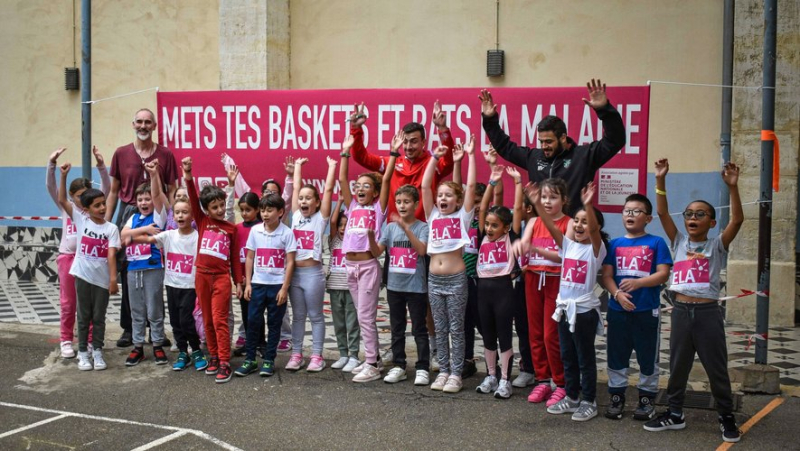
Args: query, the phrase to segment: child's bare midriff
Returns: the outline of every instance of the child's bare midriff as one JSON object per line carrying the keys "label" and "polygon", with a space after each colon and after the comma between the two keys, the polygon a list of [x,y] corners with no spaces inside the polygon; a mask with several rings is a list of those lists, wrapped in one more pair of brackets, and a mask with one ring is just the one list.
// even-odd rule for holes
{"label": "child's bare midriff", "polygon": [[450,252],[439,254],[432,254],[431,256],[430,273],[438,275],[450,275],[465,271],[466,270],[462,256],[462,248]]}

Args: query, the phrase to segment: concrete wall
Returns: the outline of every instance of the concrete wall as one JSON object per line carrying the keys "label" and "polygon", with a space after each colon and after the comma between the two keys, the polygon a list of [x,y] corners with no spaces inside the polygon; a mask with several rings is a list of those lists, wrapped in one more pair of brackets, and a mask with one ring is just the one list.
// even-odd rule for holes
{"label": "concrete wall", "polygon": [[[44,190],[44,169],[49,154],[57,147],[66,146],[69,150],[61,159],[80,165],[81,133],[80,92],[64,90],[64,68],[73,66],[73,46],[80,67],[80,0],[74,17],[72,1],[19,0],[5,2],[0,10],[0,40],[3,50],[3,62],[0,66],[0,105],[0,132],[6,147],[0,153],[0,190],[15,193],[0,209],[0,215],[55,215],[57,211]],[[217,0],[180,0],[165,2],[121,2],[110,0],[94,0],[92,4],[92,99],[99,99],[157,86],[164,90],[213,90],[219,88],[219,17]],[[136,110],[141,107],[156,108],[155,90],[132,96],[95,104],[92,109],[93,141],[109,161],[114,149],[133,140],[131,121]],[[77,28],[73,40],[73,22]]]}
{"label": "concrete wall", "polygon": [[[800,56],[800,4],[792,0],[778,1],[777,65],[775,131],[780,141],[780,192],[773,194],[770,312],[770,325],[794,325],[796,309],[800,309],[796,296],[795,277],[795,259],[797,220],[797,205],[798,155],[800,151]],[[762,92],[753,90],[734,90],[734,98],[732,159],[745,163],[740,182],[743,200],[751,201],[759,198],[760,139],[762,108]],[[762,85],[764,19],[762,0],[736,0],[736,22],[734,72],[734,85],[757,86]],[[758,248],[758,205],[745,206],[745,223],[731,250],[728,269],[728,280],[738,283],[730,288],[756,287],[757,279],[756,259]],[[735,321],[752,321],[755,299],[744,302],[733,302],[728,306],[729,318]]]}

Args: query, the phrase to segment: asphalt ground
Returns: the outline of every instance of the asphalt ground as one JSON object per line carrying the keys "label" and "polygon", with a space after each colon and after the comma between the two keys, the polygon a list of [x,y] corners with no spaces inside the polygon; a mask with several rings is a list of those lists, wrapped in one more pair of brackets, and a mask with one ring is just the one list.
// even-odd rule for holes
{"label": "asphalt ground", "polygon": [[[716,449],[722,442],[715,411],[686,409],[687,427],[684,431],[647,432],[631,416],[636,395],[634,388],[628,392],[629,408],[620,422],[601,417],[608,400],[604,383],[598,386],[599,417],[585,423],[576,423],[566,415],[547,415],[544,405],[527,403],[528,389],[516,389],[512,399],[500,400],[474,392],[483,374],[466,379],[463,392],[453,395],[413,386],[413,379],[392,385],[378,381],[366,384],[351,383],[350,376],[329,368],[318,374],[282,371],[287,355],[279,355],[277,374],[270,379],[252,375],[216,385],[211,377],[194,371],[173,372],[168,365],[156,366],[151,358],[132,368],[123,366],[128,349],[106,348],[107,371],[78,371],[76,360],[61,360],[58,350],[57,327],[0,324],[0,425],[0,450],[57,450],[68,449],[126,450],[131,449],[382,449],[668,449],[677,450]],[[798,434],[800,399],[784,395],[777,406],[751,427],[734,449],[800,449]],[[736,414],[740,427],[777,397],[750,395],[744,398],[741,412]]]}

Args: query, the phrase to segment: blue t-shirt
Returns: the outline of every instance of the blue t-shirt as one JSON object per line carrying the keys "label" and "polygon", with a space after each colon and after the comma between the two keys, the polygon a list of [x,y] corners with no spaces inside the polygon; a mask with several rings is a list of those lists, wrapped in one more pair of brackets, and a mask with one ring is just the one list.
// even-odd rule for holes
{"label": "blue t-shirt", "polygon": [[[610,241],[608,253],[602,265],[611,265],[614,269],[614,279],[618,286],[624,279],[646,277],[656,272],[658,265],[667,264],[671,266],[673,263],[668,246],[663,238],[647,234],[641,237],[633,238],[619,237]],[[660,296],[661,286],[640,288],[632,292],[632,301],[636,307],[636,312],[656,309],[660,307]],[[620,311],[625,311],[616,300],[611,298],[608,305],[609,309]]]}

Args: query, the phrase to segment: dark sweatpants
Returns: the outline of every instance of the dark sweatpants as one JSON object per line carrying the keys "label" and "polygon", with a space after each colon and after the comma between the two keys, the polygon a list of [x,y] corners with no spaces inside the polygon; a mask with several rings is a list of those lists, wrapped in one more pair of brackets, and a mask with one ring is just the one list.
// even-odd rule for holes
{"label": "dark sweatpants", "polygon": [[193,314],[197,297],[195,289],[184,289],[166,286],[166,290],[169,314],[169,318],[175,340],[178,347],[181,352],[188,352],[189,345],[195,351],[200,349],[200,340],[195,325],[195,320]]}
{"label": "dark sweatpants", "polygon": [[95,350],[103,349],[104,345],[106,322],[106,315],[109,298],[109,289],[88,283],[79,277],[75,277],[75,281],[77,297],[77,316],[78,330],[79,352],[86,352],[88,349],[88,344],[89,326],[92,325],[92,344]]}
{"label": "dark sweatpants", "polygon": [[596,310],[576,314],[575,331],[570,333],[570,326],[564,314],[558,324],[561,356],[564,367],[565,381],[565,389],[568,397],[573,400],[578,399],[581,394],[582,399],[590,403],[595,401],[596,396],[597,374],[595,339],[598,323],[600,318]]}
{"label": "dark sweatpants", "polygon": [[387,300],[390,312],[391,344],[394,365],[405,369],[407,364],[405,347],[406,339],[407,311],[411,321],[413,335],[417,351],[417,361],[415,365],[416,370],[430,371],[430,346],[426,319],[428,308],[428,293],[412,293],[387,290]]}
{"label": "dark sweatpants", "polygon": [[733,403],[731,385],[728,370],[728,359],[722,310],[716,301],[703,304],[689,304],[675,301],[671,317],[670,354],[670,375],[667,388],[669,408],[671,412],[680,413],[682,410],[687,383],[696,352],[708,376],[712,393],[717,404],[718,413],[722,415],[732,413]]}

